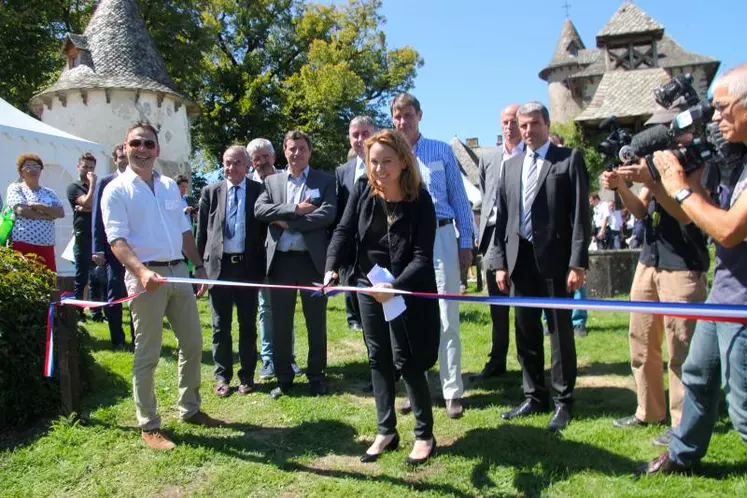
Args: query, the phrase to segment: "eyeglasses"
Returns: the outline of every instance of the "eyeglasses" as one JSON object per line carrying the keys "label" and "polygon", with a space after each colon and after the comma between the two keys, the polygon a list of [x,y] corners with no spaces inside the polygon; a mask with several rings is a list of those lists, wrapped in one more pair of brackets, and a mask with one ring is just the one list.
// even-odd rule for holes
{"label": "eyeglasses", "polygon": [[38,172],[42,170],[42,166],[37,163],[33,164],[27,164],[22,166],[22,170],[28,172]]}
{"label": "eyeglasses", "polygon": [[144,140],[138,139],[133,139],[128,142],[128,145],[132,148],[138,148],[142,146],[150,150],[155,149],[157,145],[156,141],[148,139]]}

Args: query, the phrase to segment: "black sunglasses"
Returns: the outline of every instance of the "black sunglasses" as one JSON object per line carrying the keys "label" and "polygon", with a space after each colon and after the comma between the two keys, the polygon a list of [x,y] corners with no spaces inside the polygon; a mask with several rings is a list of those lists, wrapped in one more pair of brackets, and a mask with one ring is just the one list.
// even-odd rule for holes
{"label": "black sunglasses", "polygon": [[138,148],[142,146],[148,149],[155,149],[157,144],[156,141],[147,139],[146,140],[134,139],[128,142],[128,145],[132,148]]}

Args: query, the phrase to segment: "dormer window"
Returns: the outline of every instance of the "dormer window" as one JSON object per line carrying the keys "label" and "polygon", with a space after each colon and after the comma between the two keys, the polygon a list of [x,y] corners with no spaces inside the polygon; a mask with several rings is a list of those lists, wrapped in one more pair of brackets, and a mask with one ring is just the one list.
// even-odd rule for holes
{"label": "dormer window", "polygon": [[81,52],[77,48],[73,47],[67,51],[68,65],[68,69],[71,69],[80,65],[81,63]]}
{"label": "dormer window", "polygon": [[571,42],[568,46],[567,51],[570,55],[575,56],[573,57],[578,56],[578,54],[580,49],[577,43],[573,42]]}

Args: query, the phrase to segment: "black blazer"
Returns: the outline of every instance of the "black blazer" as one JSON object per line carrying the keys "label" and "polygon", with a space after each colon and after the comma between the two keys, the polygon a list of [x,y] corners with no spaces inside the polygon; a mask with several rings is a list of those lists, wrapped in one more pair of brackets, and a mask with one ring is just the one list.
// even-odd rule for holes
{"label": "black blazer", "polygon": [[[433,256],[436,230],[435,209],[428,191],[421,187],[418,200],[402,203],[402,219],[392,226],[389,232],[391,271],[395,278],[393,285],[396,289],[437,293]],[[355,267],[359,272],[358,261],[367,256],[365,248],[361,247],[361,241],[371,225],[376,199],[368,183],[361,178],[355,185],[340,222],[334,232],[327,252],[326,271],[338,271],[344,267]],[[404,318],[414,360],[420,368],[427,369],[434,365],[437,358],[440,336],[440,320],[438,300],[404,296],[407,307]]]}
{"label": "black blazer", "polygon": [[[550,164],[543,164],[538,183],[538,190],[531,208],[534,251],[539,272],[547,278],[565,278],[569,268],[588,268],[588,247],[590,236],[588,193],[588,175],[583,155],[579,150],[556,146],[551,144],[544,160]],[[518,255],[522,189],[521,177],[525,152],[506,161],[502,172],[497,201],[497,220],[493,243],[488,251],[488,269],[507,269],[511,275],[515,267]]]}
{"label": "black blazer", "polygon": [[[228,188],[227,181],[223,180],[207,186],[202,189],[199,203],[197,233],[196,240],[198,250],[205,263],[205,267],[209,278],[216,279],[220,277],[223,250],[227,192]],[[265,276],[265,258],[264,241],[268,225],[259,221],[254,214],[255,204],[262,191],[262,185],[247,178],[245,193],[245,239],[244,264],[247,268],[250,280],[256,282],[262,281]]]}

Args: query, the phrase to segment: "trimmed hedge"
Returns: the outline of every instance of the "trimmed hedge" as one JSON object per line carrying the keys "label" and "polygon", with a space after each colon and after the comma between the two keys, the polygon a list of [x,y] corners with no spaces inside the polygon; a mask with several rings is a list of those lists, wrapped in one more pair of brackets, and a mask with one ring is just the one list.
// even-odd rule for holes
{"label": "trimmed hedge", "polygon": [[56,379],[46,379],[43,374],[46,326],[46,319],[51,293],[55,285],[55,275],[40,264],[8,248],[0,247],[0,426],[17,426],[58,408],[60,404],[59,385]]}

